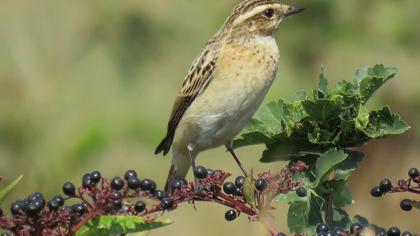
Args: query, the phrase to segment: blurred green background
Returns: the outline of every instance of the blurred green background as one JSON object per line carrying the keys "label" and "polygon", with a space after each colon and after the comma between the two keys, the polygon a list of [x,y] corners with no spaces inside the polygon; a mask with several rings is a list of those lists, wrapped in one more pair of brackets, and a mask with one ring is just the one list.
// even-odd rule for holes
{"label": "blurred green background", "polygon": [[[127,169],[134,168],[144,177],[154,178],[162,186],[169,167],[170,157],[155,157],[152,152],[164,134],[173,100],[192,61],[208,38],[217,31],[238,0],[211,1],[207,0],[129,0],[121,1],[97,0],[1,0],[0,15],[0,175],[12,180],[21,174],[26,175],[10,199],[23,197],[34,191],[43,191],[49,197],[60,192],[62,183],[67,180],[79,183],[83,173],[97,169],[107,176],[121,175]],[[350,79],[358,67],[380,63],[400,67],[398,78],[388,83],[370,103],[373,108],[389,103],[394,112],[401,114],[413,127],[407,135],[372,143],[363,148],[368,155],[350,182],[356,204],[347,208],[351,214],[359,214],[384,227],[396,225],[416,233],[420,232],[419,211],[403,212],[399,209],[399,202],[405,195],[396,195],[374,200],[369,194],[370,188],[386,176],[395,181],[398,177],[405,177],[409,167],[420,166],[420,141],[417,135],[420,127],[420,26],[419,22],[420,0],[355,0],[349,1],[301,0],[294,2],[307,8],[304,13],[288,19],[280,28],[277,37],[281,53],[281,61],[278,77],[265,102],[280,98],[289,98],[295,90],[315,88],[321,64],[330,80]],[[245,215],[231,223],[225,222],[223,215],[226,209],[220,206],[198,203],[196,212],[191,205],[183,205],[177,210],[163,216],[176,221],[172,226],[155,231],[150,235],[266,235],[264,228],[257,223],[249,224]],[[211,168],[221,168],[240,174],[229,155],[221,148],[201,154],[197,162]],[[257,162],[263,146],[241,148],[238,153],[246,166],[257,170],[278,169],[286,163],[262,164]],[[279,228],[285,229],[287,206],[278,205],[275,221]]]}

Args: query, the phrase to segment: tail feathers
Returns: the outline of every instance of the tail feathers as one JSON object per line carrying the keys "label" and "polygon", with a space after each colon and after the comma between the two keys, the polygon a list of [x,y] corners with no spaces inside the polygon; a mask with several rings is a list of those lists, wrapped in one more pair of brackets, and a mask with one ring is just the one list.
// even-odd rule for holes
{"label": "tail feathers", "polygon": [[[187,149],[183,150],[182,151],[174,147],[173,152],[173,159],[165,185],[165,191],[169,193],[171,192],[171,188],[172,182],[178,178],[185,178],[188,172],[191,167],[191,163],[190,154]],[[192,158],[195,158],[196,154],[192,152]]]}
{"label": "tail feathers", "polygon": [[156,155],[162,152],[163,152],[164,157],[168,153],[171,147],[173,140],[174,137],[173,134],[169,134],[171,135],[166,136],[161,142],[156,149],[154,153]]}
{"label": "tail feathers", "polygon": [[170,168],[168,176],[165,184],[164,191],[168,193],[172,192],[171,191],[171,185],[173,181],[176,177],[176,173],[175,166],[173,163]]}

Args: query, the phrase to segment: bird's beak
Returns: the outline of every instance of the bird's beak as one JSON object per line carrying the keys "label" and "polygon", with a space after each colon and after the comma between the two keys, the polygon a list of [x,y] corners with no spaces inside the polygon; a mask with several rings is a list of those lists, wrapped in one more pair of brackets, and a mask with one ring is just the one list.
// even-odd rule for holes
{"label": "bird's beak", "polygon": [[291,15],[293,15],[301,12],[305,9],[304,8],[297,6],[291,6],[285,15],[287,17]]}

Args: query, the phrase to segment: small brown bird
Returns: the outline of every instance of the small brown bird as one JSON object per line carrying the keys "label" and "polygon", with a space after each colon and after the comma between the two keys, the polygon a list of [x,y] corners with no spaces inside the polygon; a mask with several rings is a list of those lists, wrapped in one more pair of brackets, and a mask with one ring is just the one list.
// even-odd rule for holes
{"label": "small brown bird", "polygon": [[280,24],[286,17],[301,12],[303,8],[285,5],[273,0],[246,0],[235,7],[231,15],[226,21],[222,27],[205,45],[199,57],[195,60],[184,81],[181,89],[176,99],[168,125],[166,136],[156,149],[155,154],[163,152],[165,156],[173,145],[173,156],[172,163],[166,183],[165,190],[169,192],[172,181],[178,177],[185,177],[191,166],[195,168],[195,159],[198,153],[211,148],[225,145],[245,174],[246,172],[234,152],[232,146],[232,141],[252,117],[262,102],[276,76],[279,59],[279,49],[273,36]]}

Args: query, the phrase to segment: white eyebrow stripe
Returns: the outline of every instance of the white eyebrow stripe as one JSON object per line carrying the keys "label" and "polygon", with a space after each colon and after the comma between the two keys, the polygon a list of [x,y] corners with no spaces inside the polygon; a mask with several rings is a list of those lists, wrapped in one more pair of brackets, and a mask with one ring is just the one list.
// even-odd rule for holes
{"label": "white eyebrow stripe", "polygon": [[263,10],[271,7],[272,8],[278,7],[281,4],[275,3],[274,4],[264,5],[258,6],[254,8],[250,11],[249,11],[245,14],[242,15],[237,18],[234,22],[235,25],[240,23],[252,16],[256,14],[257,13],[262,12]]}

